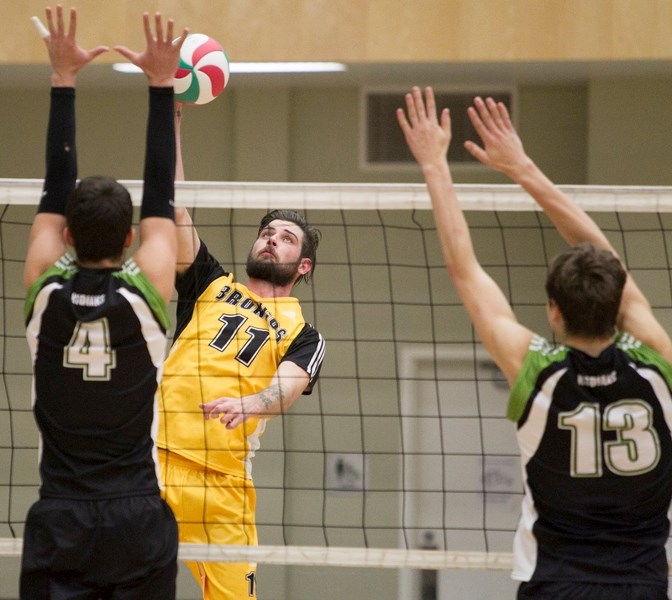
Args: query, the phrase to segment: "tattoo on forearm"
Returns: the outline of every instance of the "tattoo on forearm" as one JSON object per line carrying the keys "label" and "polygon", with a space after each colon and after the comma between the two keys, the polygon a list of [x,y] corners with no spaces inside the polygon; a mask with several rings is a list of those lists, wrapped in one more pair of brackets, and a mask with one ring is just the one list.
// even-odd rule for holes
{"label": "tattoo on forearm", "polygon": [[263,405],[266,410],[270,410],[275,402],[280,402],[281,404],[283,400],[283,396],[281,388],[279,384],[275,384],[260,393],[260,398]]}

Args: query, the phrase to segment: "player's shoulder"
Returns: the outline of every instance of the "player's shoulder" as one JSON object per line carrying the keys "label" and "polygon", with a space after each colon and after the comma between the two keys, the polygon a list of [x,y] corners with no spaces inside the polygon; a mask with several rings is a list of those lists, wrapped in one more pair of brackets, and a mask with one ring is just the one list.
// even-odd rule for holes
{"label": "player's shoulder", "polygon": [[550,366],[564,363],[569,351],[568,347],[562,344],[554,343],[543,337],[537,334],[533,334],[532,336],[520,370],[518,374],[517,381],[525,381],[529,383],[534,383],[538,378],[541,372],[545,370]]}
{"label": "player's shoulder", "polygon": [[72,279],[79,270],[78,266],[73,256],[68,253],[66,253],[40,275],[30,286],[27,290],[24,308],[26,319],[31,315],[33,306],[40,292],[46,287],[52,284],[59,286]]}
{"label": "player's shoulder", "polygon": [[144,274],[142,270],[132,257],[124,262],[119,270],[113,272],[113,277],[118,286],[132,287],[144,295],[155,292],[155,289],[148,277]]}
{"label": "player's shoulder", "polygon": [[617,337],[615,343],[616,348],[625,353],[630,360],[641,366],[649,366],[655,368],[665,376],[668,381],[672,384],[672,364],[660,353],[632,335],[624,332],[620,332]]}
{"label": "player's shoulder", "polygon": [[562,360],[566,356],[568,349],[566,346],[552,342],[538,334],[533,334],[528,347],[527,356],[537,360],[552,361]]}
{"label": "player's shoulder", "polygon": [[318,330],[313,324],[308,322],[304,322],[300,332],[300,335],[312,338],[319,341],[324,339],[320,332]]}

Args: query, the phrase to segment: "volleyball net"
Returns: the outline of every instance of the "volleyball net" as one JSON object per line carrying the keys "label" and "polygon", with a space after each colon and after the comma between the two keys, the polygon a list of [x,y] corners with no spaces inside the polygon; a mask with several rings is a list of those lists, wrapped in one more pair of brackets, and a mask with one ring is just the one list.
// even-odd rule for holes
{"label": "volleyball net", "polygon": [[[513,534],[518,520],[522,485],[513,425],[504,418],[508,396],[507,384],[479,343],[444,268],[425,185],[240,183],[187,182],[177,184],[177,203],[189,207],[197,230],[224,267],[240,277],[261,216],[271,208],[297,208],[322,232],[313,284],[295,287],[306,317],[322,333],[327,343],[326,358],[314,394],[299,399],[287,414],[271,419],[252,464],[257,497],[256,517],[261,545],[254,548],[182,544],[181,559],[277,564],[426,569],[510,569]],[[38,437],[31,410],[31,365],[24,334],[21,277],[28,234],[43,183],[36,180],[0,180],[0,368],[0,556],[19,556],[26,513],[38,492]],[[505,291],[521,323],[548,337],[543,280],[549,260],[566,246],[534,202],[517,186],[457,185],[457,193],[469,221],[478,259]],[[630,269],[664,326],[672,332],[672,292],[669,251],[672,231],[672,188],[564,187],[566,193],[596,218]],[[136,203],[140,200],[141,182],[126,182]]]}

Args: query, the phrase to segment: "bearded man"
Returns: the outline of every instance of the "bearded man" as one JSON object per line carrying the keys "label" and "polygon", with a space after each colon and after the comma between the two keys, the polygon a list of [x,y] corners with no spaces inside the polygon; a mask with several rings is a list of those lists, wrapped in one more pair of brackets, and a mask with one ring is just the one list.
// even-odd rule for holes
{"label": "bearded man", "polygon": [[[161,416],[158,438],[165,498],[175,514],[182,542],[240,545],[258,545],[255,518],[256,495],[251,474],[251,460],[258,446],[268,418],[286,412],[301,394],[310,394],[319,374],[325,351],[324,339],[303,317],[299,301],[290,295],[295,284],[302,280],[309,282],[314,272],[320,232],[293,210],[274,210],[263,217],[247,260],[248,284],[240,283],[217,262],[199,236],[187,210],[176,206],[175,215],[178,233],[176,330],[173,345],[164,367],[164,376],[159,392]],[[186,563],[200,585],[205,600],[256,597],[256,566],[250,563]],[[176,179],[184,179],[179,136],[182,111],[178,108],[175,119],[177,147]]]}

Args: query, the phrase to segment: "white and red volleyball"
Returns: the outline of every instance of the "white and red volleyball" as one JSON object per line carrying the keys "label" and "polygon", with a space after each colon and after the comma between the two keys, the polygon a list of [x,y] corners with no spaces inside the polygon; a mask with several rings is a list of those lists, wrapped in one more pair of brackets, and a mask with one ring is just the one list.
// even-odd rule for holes
{"label": "white and red volleyball", "polygon": [[209,103],[222,93],[228,82],[230,74],[228,56],[219,43],[212,38],[204,34],[195,33],[187,35],[180,52],[179,65],[174,77],[175,100],[188,104],[199,105]]}

